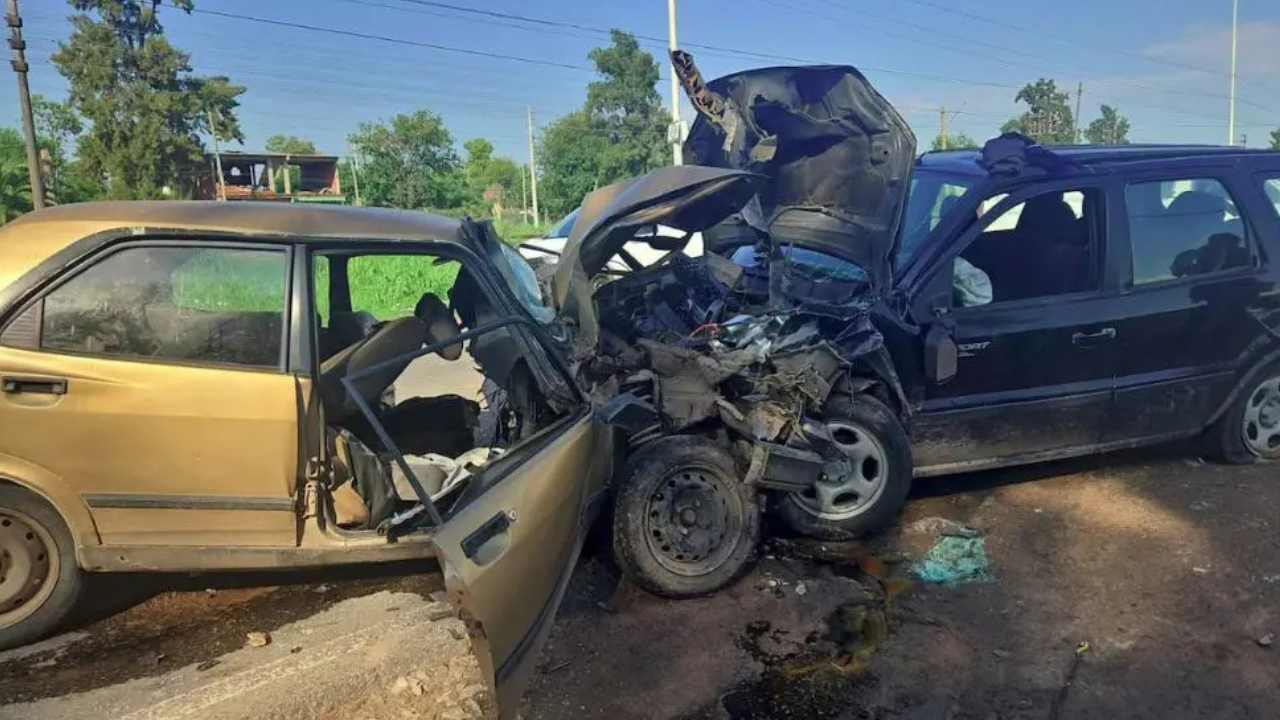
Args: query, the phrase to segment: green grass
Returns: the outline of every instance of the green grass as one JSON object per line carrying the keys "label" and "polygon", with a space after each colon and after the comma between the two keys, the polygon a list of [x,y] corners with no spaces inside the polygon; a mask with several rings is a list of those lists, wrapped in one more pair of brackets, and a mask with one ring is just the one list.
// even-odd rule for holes
{"label": "green grass", "polygon": [[[281,312],[285,306],[285,266],[286,256],[282,253],[233,253],[218,250],[203,252],[178,268],[172,275],[172,302],[176,307],[208,312]],[[157,298],[162,303],[169,298]]]}
{"label": "green grass", "polygon": [[494,227],[500,237],[509,243],[514,244],[532,238],[543,236],[552,227],[552,223],[509,222],[497,217],[494,221]]}
{"label": "green grass", "polygon": [[[429,256],[374,256],[352,257],[348,267],[353,309],[370,312],[381,321],[411,315],[420,298],[428,292],[447,300],[447,292],[453,286],[460,267],[458,262],[452,261],[436,264],[437,259]],[[328,291],[329,277],[327,259],[318,258],[315,283],[318,311],[326,324],[329,316]]]}

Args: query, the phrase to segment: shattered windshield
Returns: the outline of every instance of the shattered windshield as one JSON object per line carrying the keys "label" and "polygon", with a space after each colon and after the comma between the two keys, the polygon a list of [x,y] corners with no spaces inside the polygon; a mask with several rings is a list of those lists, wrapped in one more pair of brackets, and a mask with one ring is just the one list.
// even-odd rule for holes
{"label": "shattered windshield", "polygon": [[907,203],[906,215],[903,222],[897,257],[898,266],[902,267],[915,253],[932,230],[940,223],[942,218],[956,206],[961,198],[980,178],[966,175],[940,172],[926,169],[917,169],[912,178]]}

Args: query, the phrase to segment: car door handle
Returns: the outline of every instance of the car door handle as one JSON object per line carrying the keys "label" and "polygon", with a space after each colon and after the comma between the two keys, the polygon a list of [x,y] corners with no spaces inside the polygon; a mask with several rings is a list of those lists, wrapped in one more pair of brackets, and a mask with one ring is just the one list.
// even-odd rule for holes
{"label": "car door handle", "polygon": [[7,376],[0,379],[0,389],[5,394],[36,394],[65,395],[68,390],[68,383],[66,379],[60,378],[40,378]]}
{"label": "car door handle", "polygon": [[478,565],[484,565],[493,560],[499,553],[484,551],[494,540],[505,538],[511,524],[514,513],[508,512],[499,512],[486,521],[479,527],[464,538],[460,544],[463,554]]}
{"label": "car door handle", "polygon": [[1094,333],[1085,333],[1077,332],[1072,335],[1072,343],[1077,346],[1084,347],[1092,347],[1115,339],[1117,335],[1115,328],[1111,327],[1106,327]]}

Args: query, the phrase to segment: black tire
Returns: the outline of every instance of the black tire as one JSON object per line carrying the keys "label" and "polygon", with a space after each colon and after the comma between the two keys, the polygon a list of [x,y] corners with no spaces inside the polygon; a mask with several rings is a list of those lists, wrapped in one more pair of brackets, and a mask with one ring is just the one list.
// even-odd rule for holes
{"label": "black tire", "polygon": [[913,468],[910,444],[904,429],[893,411],[882,402],[868,395],[849,396],[839,395],[831,398],[822,412],[827,422],[845,420],[865,430],[875,440],[884,457],[884,476],[879,494],[867,505],[848,517],[832,518],[822,517],[806,506],[805,499],[792,492],[782,496],[777,504],[779,515],[788,526],[802,535],[823,540],[849,540],[884,529],[896,519],[910,491]]}
{"label": "black tire", "polygon": [[12,607],[0,607],[0,650],[21,646],[41,639],[56,630],[75,607],[83,588],[84,574],[77,564],[74,542],[69,530],[56,510],[41,498],[21,488],[9,485],[0,485],[0,531],[8,530],[12,533],[20,524],[29,524],[19,536],[43,541],[42,545],[52,544],[47,560],[40,555],[41,562],[56,561],[56,569],[43,582],[53,581],[52,588],[42,583],[38,600],[30,598],[26,601],[35,607],[25,607],[20,618],[6,620],[7,614],[14,615],[24,601],[11,599]]}
{"label": "black tire", "polygon": [[1206,433],[1205,450],[1210,459],[1229,465],[1243,465],[1280,460],[1280,447],[1273,448],[1268,452],[1251,450],[1249,441],[1246,437],[1245,432],[1259,432],[1256,424],[1252,430],[1246,430],[1246,414],[1259,396],[1269,387],[1274,387],[1276,380],[1280,375],[1280,364],[1275,364],[1266,368],[1252,380],[1240,395]]}
{"label": "black tire", "polygon": [[659,439],[631,456],[618,475],[613,512],[613,556],[630,580],[651,593],[668,598],[692,598],[720,590],[739,578],[750,566],[755,557],[761,526],[761,510],[756,491],[742,483],[741,474],[729,453],[717,443],[701,437],[678,436]]}

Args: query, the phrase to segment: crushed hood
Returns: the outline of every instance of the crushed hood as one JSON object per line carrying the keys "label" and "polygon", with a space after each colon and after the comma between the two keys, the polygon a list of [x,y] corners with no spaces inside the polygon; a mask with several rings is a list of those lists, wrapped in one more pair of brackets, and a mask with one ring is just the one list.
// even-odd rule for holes
{"label": "crushed hood", "polygon": [[672,63],[698,115],[683,147],[686,162],[715,167],[739,169],[762,175],[768,179],[749,212],[704,233],[706,249],[721,252],[751,236],[748,227],[768,234],[775,248],[790,245],[839,257],[864,268],[874,285],[887,288],[892,278],[892,261],[915,156],[916,138],[903,118],[857,69],[847,66],[772,67],[741,72],[704,83],[689,53],[673,50]]}
{"label": "crushed hood", "polygon": [[585,197],[552,281],[552,300],[560,314],[578,327],[577,348],[584,352],[593,351],[598,335],[598,325],[592,300],[593,288],[591,280],[642,226],[658,224],[689,233],[704,231],[738,212],[760,189],[761,178],[746,171],[686,165],[658,169],[637,178],[616,183],[594,191]]}

